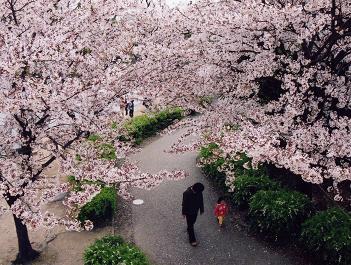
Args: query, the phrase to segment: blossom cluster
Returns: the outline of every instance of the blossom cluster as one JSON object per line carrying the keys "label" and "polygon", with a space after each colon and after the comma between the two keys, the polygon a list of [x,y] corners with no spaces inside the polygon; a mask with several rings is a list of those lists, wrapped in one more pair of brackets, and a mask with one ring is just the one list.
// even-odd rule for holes
{"label": "blossom cluster", "polygon": [[[350,182],[351,178],[351,68],[350,5],[344,1],[338,0],[262,1],[251,0],[209,1],[195,2],[186,9],[174,9],[168,12],[161,12],[162,24],[157,30],[149,34],[134,50],[142,57],[138,65],[148,70],[146,75],[138,75],[143,82],[139,92],[157,98],[160,104],[176,104],[203,114],[193,122],[191,131],[203,132],[204,136],[201,142],[214,142],[221,146],[225,156],[234,156],[239,152],[246,152],[253,160],[253,164],[270,163],[279,167],[283,167],[300,176],[304,181],[317,184],[324,183],[326,179],[332,180],[333,185],[330,190],[339,193],[339,184]],[[174,148],[175,152],[193,148],[197,145],[185,145],[180,142]],[[212,98],[212,102],[205,101]]]}

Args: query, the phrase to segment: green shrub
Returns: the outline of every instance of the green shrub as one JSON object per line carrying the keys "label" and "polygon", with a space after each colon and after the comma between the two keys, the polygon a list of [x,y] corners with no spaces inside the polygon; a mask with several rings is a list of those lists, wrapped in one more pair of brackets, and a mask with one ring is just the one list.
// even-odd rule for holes
{"label": "green shrub", "polygon": [[313,253],[314,256],[328,264],[346,265],[351,264],[351,216],[339,208],[331,208],[331,209],[318,213],[305,221],[302,225],[301,237],[300,239],[305,248],[309,251]]}
{"label": "green shrub", "polygon": [[99,193],[89,202],[82,207],[78,215],[78,220],[83,223],[85,220],[89,220],[93,222],[95,226],[99,226],[105,223],[106,221],[111,219],[115,211],[116,207],[116,192],[115,188],[111,187],[103,187]]}
{"label": "green shrub", "polygon": [[75,176],[71,176],[73,175],[67,177],[69,183],[72,187],[72,190],[77,191],[75,192],[80,191],[82,190],[81,185],[82,187],[82,183],[80,181],[76,180]]}
{"label": "green shrub", "polygon": [[120,246],[118,250],[124,262],[124,264],[129,265],[148,265],[150,264],[147,259],[145,255],[137,248],[134,246],[130,244],[124,244]]}
{"label": "green shrub", "polygon": [[258,176],[252,175],[242,175],[235,178],[234,183],[234,188],[235,186],[234,192],[231,197],[234,204],[242,208],[248,206],[249,201],[253,195],[257,192],[261,190],[279,190],[279,184],[271,179],[265,175]]}
{"label": "green shrub", "polygon": [[74,177],[76,176],[71,175],[66,177],[68,178],[67,179],[68,181],[71,185],[75,185],[77,182],[76,178]]}
{"label": "green shrub", "polygon": [[[220,157],[218,157],[218,158],[211,162],[207,163],[206,161],[202,166],[202,169],[205,174],[213,181],[216,186],[225,191],[229,190],[225,183],[226,179],[226,177],[225,173],[219,171],[218,168],[222,166],[224,164],[225,160],[224,158]],[[214,143],[211,143],[207,146],[205,146],[200,149],[199,158],[202,159],[208,159],[211,161],[211,159],[214,155],[214,152],[219,149],[218,145]]]}
{"label": "green shrub", "polygon": [[75,158],[77,161],[82,161],[81,155],[77,154],[76,153]]}
{"label": "green shrub", "polygon": [[219,147],[216,143],[210,143],[209,145],[201,147],[199,155],[200,159],[201,158],[207,159],[212,157],[214,155],[214,151],[220,148]]}
{"label": "green shrub", "polygon": [[128,265],[148,265],[150,264],[146,257],[139,249],[132,245],[124,242],[122,238],[118,236],[107,236],[99,240],[98,240],[86,249],[84,253],[84,265],[99,265],[103,264],[114,265],[121,265],[119,264]]}
{"label": "green shrub", "polygon": [[99,181],[100,180],[96,181],[86,180],[85,179],[81,180],[76,180],[75,176],[71,176],[73,175],[69,176],[68,175],[67,179],[69,183],[74,191],[82,191],[82,185],[87,184],[92,184],[97,185],[104,186],[103,182]]}
{"label": "green shrub", "polygon": [[220,178],[225,177],[225,174],[217,169],[219,168],[224,164],[225,160],[224,158],[218,158],[218,159],[209,164],[205,164],[203,168],[204,172],[209,176],[213,178]]}
{"label": "green shrub", "polygon": [[97,240],[97,241],[86,249],[84,253],[84,264],[87,265],[98,265],[102,264],[117,265],[122,261],[120,256],[118,252],[115,250],[118,248],[119,244],[109,244],[109,242],[105,242],[104,240]]}
{"label": "green shrub", "polygon": [[[209,145],[205,146],[200,149],[199,158],[205,161],[202,166],[205,174],[211,178],[218,187],[227,192],[229,188],[226,183],[226,177],[225,173],[219,171],[218,168],[222,166],[225,163],[233,167],[234,173],[237,178],[241,176],[254,177],[259,177],[266,176],[266,171],[264,167],[260,167],[257,169],[253,169],[251,166],[251,159],[244,154],[238,154],[239,158],[238,160],[227,160],[221,157],[217,157],[213,162],[212,159],[215,153],[219,151],[219,146],[214,143],[210,143]],[[263,181],[268,182],[267,178],[263,179],[258,179],[257,182]],[[238,200],[238,205],[244,204],[244,201]],[[244,185],[243,180],[239,178],[239,183]],[[248,164],[248,168],[244,168],[244,164]],[[239,198],[241,194],[238,194],[238,197],[233,199],[235,200]],[[243,198],[247,201],[251,198]],[[254,178],[248,179],[252,181],[255,179]],[[266,182],[261,184],[265,186]],[[234,183],[235,188],[237,183]],[[206,160],[210,161],[212,162],[206,162]],[[253,190],[252,192],[255,193],[256,191]]]}
{"label": "green shrub", "polygon": [[[161,115],[163,115],[163,120],[165,120],[166,119],[168,123],[166,123],[166,126],[169,126],[174,120],[178,119],[178,120],[182,118],[183,116],[183,111],[181,108],[177,107],[178,108],[170,108],[163,111],[161,111],[155,115],[158,120],[162,119],[161,118]],[[166,114],[163,114],[164,113]]]}
{"label": "green shrub", "polygon": [[131,139],[127,136],[122,134],[123,135],[120,135],[117,137],[118,141],[125,142],[131,141],[129,140]]}
{"label": "green shrub", "polygon": [[93,222],[94,226],[99,226],[103,225],[106,221],[111,219],[116,209],[116,199],[117,193],[114,187],[105,187],[103,182],[99,181],[84,180],[78,180],[73,176],[68,176],[67,178],[72,190],[78,192],[83,190],[83,184],[96,185],[100,185],[101,189],[100,193],[95,196],[92,200],[80,208],[78,215],[78,219],[83,225],[85,220],[89,220]]}
{"label": "green shrub", "polygon": [[117,122],[114,121],[113,123],[112,121],[111,128],[115,130],[119,127],[118,126]]}
{"label": "green shrub", "polygon": [[296,236],[299,232],[301,224],[311,213],[311,204],[308,198],[301,193],[293,191],[286,191],[282,190],[280,191],[258,191],[251,199],[249,205],[250,210],[249,213],[251,229],[264,235],[267,239],[271,239],[275,241],[286,239],[288,239],[292,236]]}
{"label": "green shrub", "polygon": [[228,188],[225,183],[226,179],[226,176],[224,172],[222,172],[218,171],[218,168],[222,166],[224,164],[225,160],[222,158],[218,158],[218,159],[211,163],[204,165],[203,168],[204,173],[213,181],[216,186],[226,191],[227,191]]}
{"label": "green shrub", "polygon": [[116,151],[115,147],[111,144],[104,143],[99,146],[99,148],[101,153],[101,157],[102,159],[111,160],[116,160]]}
{"label": "green shrub", "polygon": [[97,134],[92,134],[86,139],[92,142],[95,142],[101,139],[101,138],[102,137]]}
{"label": "green shrub", "polygon": [[[229,162],[233,165],[234,171],[236,176],[243,176],[241,175],[250,176],[257,176],[257,177],[261,176],[265,176],[267,175],[265,166],[260,166],[257,168],[253,168],[252,165],[252,159],[248,157],[245,153],[240,153],[236,155],[240,158],[235,160],[233,159]],[[246,167],[243,165],[247,165]]]}
{"label": "green shrub", "polygon": [[128,135],[134,138],[136,144],[141,144],[142,140],[153,135],[158,131],[164,129],[173,123],[173,121],[177,119],[181,119],[183,115],[183,111],[179,108],[172,108],[148,115],[146,114],[134,117],[124,125],[124,126],[128,133]]}

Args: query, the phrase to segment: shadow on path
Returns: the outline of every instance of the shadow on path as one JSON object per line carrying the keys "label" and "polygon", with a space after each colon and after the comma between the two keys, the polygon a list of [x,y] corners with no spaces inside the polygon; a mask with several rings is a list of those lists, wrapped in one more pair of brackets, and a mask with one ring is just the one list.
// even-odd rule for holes
{"label": "shadow on path", "polygon": [[[302,264],[297,262],[293,258],[273,250],[249,236],[227,220],[227,225],[220,231],[213,214],[213,208],[217,199],[216,192],[211,187],[200,171],[195,165],[196,153],[174,154],[166,153],[162,150],[168,149],[182,132],[178,131],[171,135],[166,135],[153,140],[143,148],[141,152],[132,156],[132,160],[137,160],[141,169],[148,172],[153,173],[163,169],[185,169],[191,174],[188,178],[178,181],[167,181],[151,191],[137,189],[133,192],[136,198],[144,199],[144,204],[139,206],[133,206],[133,215],[134,237],[135,242],[150,258],[156,265],[252,265],[256,264],[263,265],[274,264],[295,265]],[[195,182],[202,182],[205,186],[204,196],[205,214],[199,215],[195,226],[195,230],[199,246],[195,248],[188,243],[185,220],[181,217],[181,203],[183,191]]]}

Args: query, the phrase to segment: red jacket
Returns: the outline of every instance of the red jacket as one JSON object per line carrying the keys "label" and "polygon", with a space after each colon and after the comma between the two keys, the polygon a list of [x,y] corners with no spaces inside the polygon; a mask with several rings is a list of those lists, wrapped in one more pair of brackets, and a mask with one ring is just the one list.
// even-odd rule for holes
{"label": "red jacket", "polygon": [[224,216],[228,214],[229,209],[226,203],[222,203],[220,204],[216,204],[216,206],[214,212],[214,213],[216,217],[220,216]]}

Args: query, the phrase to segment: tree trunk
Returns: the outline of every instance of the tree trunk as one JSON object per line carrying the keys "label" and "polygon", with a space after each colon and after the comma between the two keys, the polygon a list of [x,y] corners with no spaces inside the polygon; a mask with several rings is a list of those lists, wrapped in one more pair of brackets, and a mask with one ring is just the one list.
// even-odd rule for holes
{"label": "tree trunk", "polygon": [[20,219],[13,215],[15,224],[18,242],[18,246],[19,250],[15,261],[13,261],[13,264],[24,264],[33,260],[39,256],[39,252],[33,249],[30,242],[26,225],[23,224]]}

